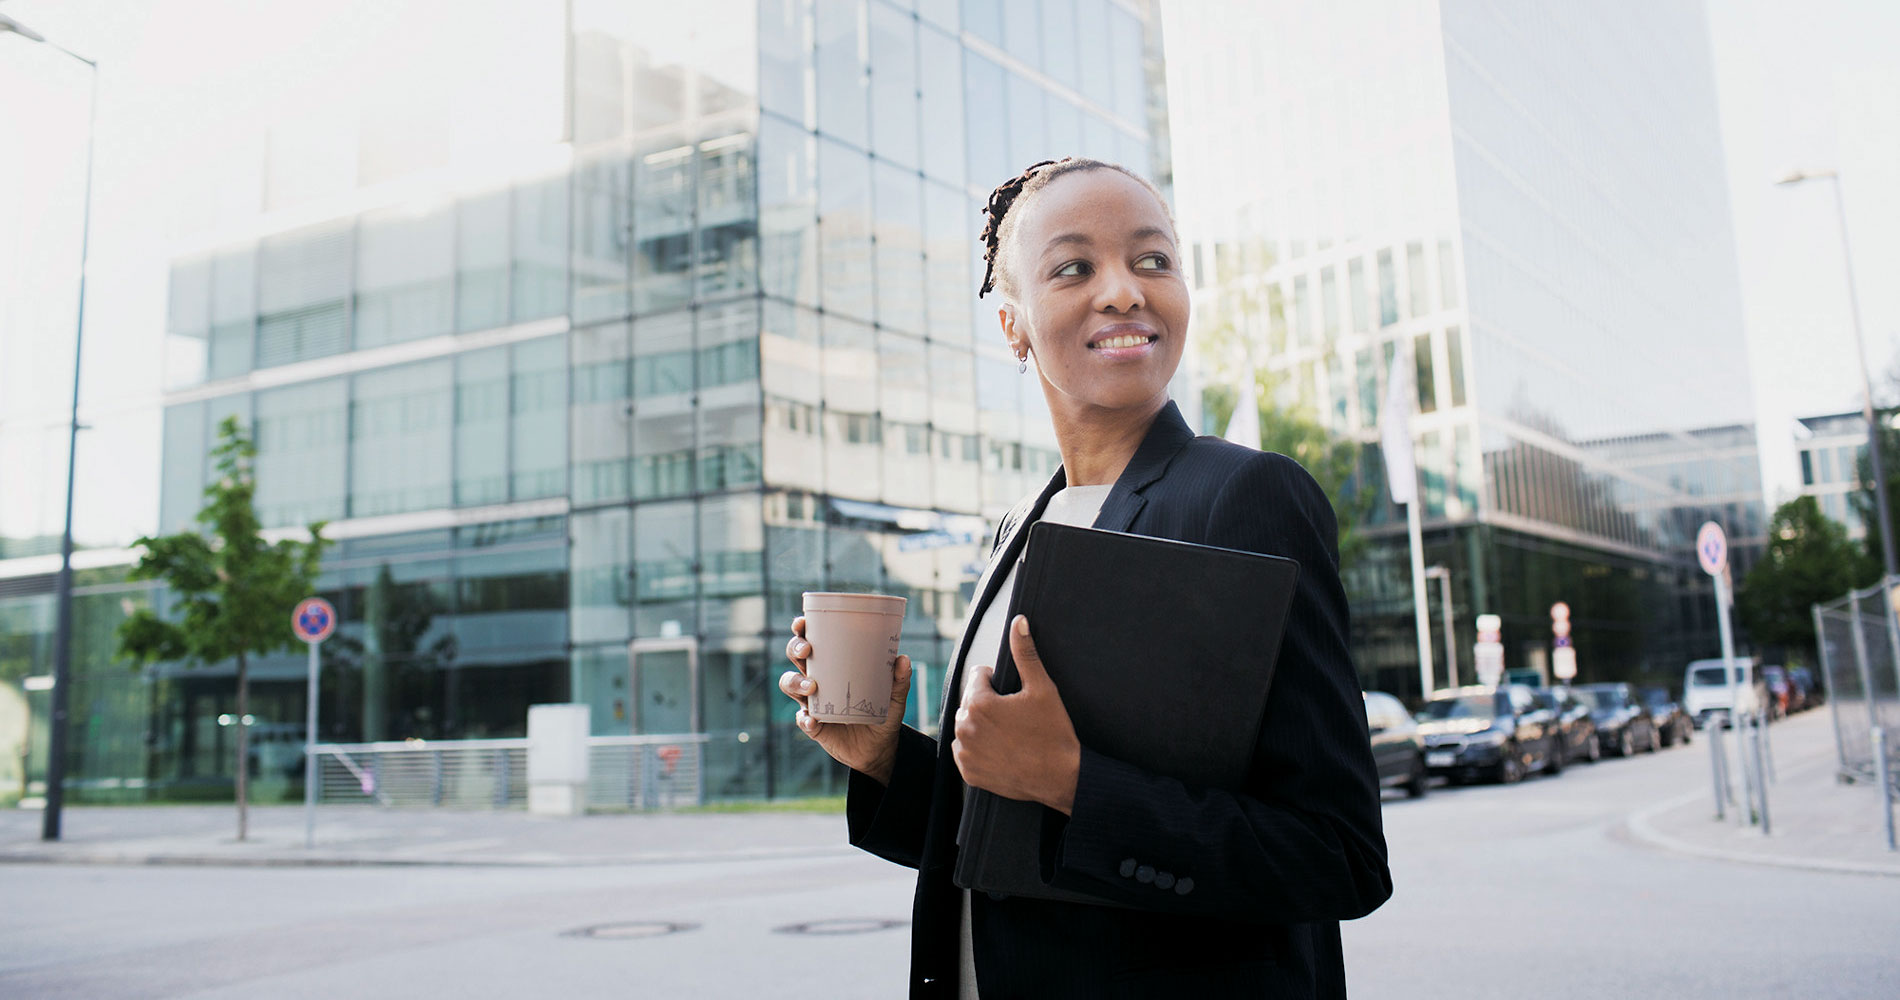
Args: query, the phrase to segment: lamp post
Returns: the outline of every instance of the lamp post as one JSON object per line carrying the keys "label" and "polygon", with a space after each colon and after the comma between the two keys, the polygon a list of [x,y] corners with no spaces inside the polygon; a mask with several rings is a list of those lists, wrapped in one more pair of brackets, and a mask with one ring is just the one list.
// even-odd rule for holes
{"label": "lamp post", "polygon": [[89,69],[89,96],[85,188],[73,372],[73,388],[69,424],[68,471],[66,489],[61,565],[56,584],[56,623],[53,677],[50,704],[49,748],[46,775],[46,801],[42,819],[42,840],[60,839],[66,752],[69,732],[68,718],[72,612],[73,492],[77,436],[80,429],[78,415],[87,259],[89,244],[92,176],[97,97],[97,63],[54,43],[5,14],[0,14],[0,34],[15,34],[31,42],[43,44],[84,64]]}
{"label": "lamp post", "polygon": [[1884,572],[1889,579],[1896,575],[1895,549],[1891,534],[1890,508],[1876,413],[1871,392],[1871,380],[1867,364],[1843,200],[1837,171],[1831,168],[1793,170],[1775,183],[1781,186],[1793,186],[1812,180],[1824,180],[1831,183],[1839,228],[1856,349],[1863,389],[1863,413],[1868,425],[1870,462],[1874,480]]}

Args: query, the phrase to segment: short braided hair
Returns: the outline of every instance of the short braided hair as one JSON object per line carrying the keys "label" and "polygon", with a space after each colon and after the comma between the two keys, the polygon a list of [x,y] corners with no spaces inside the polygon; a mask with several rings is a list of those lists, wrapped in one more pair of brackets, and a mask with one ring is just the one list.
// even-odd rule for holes
{"label": "short braided hair", "polygon": [[1040,190],[1057,178],[1067,174],[1105,169],[1117,171],[1137,181],[1150,191],[1161,204],[1172,226],[1173,214],[1158,189],[1144,177],[1121,165],[1083,157],[1066,157],[1059,160],[1045,160],[1032,165],[994,189],[983,211],[987,220],[980,236],[984,243],[986,271],[979,293],[979,298],[1000,287],[1005,296],[1013,294],[1014,286],[1005,252],[1015,231],[1014,221],[1021,214],[1011,215],[1010,211],[1020,200]]}

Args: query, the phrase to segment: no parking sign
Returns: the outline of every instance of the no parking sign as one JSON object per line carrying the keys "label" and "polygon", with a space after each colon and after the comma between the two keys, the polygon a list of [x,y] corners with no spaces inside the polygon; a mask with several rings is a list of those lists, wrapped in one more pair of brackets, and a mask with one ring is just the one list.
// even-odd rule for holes
{"label": "no parking sign", "polygon": [[300,602],[293,611],[292,622],[297,638],[311,644],[320,643],[332,635],[336,627],[337,615],[332,605],[321,597],[310,597]]}

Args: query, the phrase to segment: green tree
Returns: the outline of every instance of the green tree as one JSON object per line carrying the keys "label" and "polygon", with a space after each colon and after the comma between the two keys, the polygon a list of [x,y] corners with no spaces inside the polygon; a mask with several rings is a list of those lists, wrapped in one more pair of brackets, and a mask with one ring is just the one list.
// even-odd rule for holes
{"label": "green tree", "polygon": [[[1871,460],[1864,442],[1857,450],[1856,468],[1858,488],[1849,495],[1849,502],[1861,522],[1869,528],[1863,539],[1868,567],[1864,584],[1878,579],[1884,562],[1879,534],[1875,530],[1880,521]],[[1900,506],[1900,430],[1893,425],[1900,410],[1885,408],[1876,411],[1880,432],[1880,451],[1887,482],[1887,489],[1890,506]],[[1888,529],[1900,528],[1900,510],[1889,510],[1895,521]],[[1896,540],[1900,543],[1900,535],[1895,535]]]}
{"label": "green tree", "polygon": [[1814,496],[1803,496],[1778,507],[1770,521],[1767,553],[1744,578],[1737,593],[1737,609],[1741,622],[1755,641],[1813,653],[1816,647],[1811,605],[1837,598],[1863,581],[1869,563],[1849,538],[1844,526],[1825,516]]}
{"label": "green tree", "polygon": [[[1359,528],[1377,500],[1376,490],[1367,490],[1358,475],[1363,447],[1356,441],[1333,432],[1306,413],[1276,405],[1274,388],[1265,373],[1255,372],[1260,443],[1263,450],[1285,454],[1297,460],[1311,474],[1333,503],[1338,525],[1338,546],[1342,570],[1350,566],[1365,549],[1366,541]],[[1203,390],[1203,412],[1213,420],[1212,431],[1225,429],[1238,402],[1238,391],[1234,385],[1212,385]]]}
{"label": "green tree", "polygon": [[254,446],[233,416],[219,425],[219,443],[212,453],[219,475],[204,491],[206,503],[195,518],[206,530],[137,539],[143,552],[130,577],[161,581],[171,592],[179,620],[169,622],[150,609],[136,611],[117,628],[119,655],[142,665],[166,660],[208,665],[235,658],[237,709],[236,790],[239,841],[247,836],[248,746],[248,659],[297,645],[288,619],[296,603],[312,593],[326,541],[322,521],[309,525],[310,541],[265,542],[255,507]]}

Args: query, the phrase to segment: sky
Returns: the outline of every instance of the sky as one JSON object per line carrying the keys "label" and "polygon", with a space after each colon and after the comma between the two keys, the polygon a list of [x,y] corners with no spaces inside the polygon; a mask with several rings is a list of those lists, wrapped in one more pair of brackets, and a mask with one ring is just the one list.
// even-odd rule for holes
{"label": "sky", "polygon": [[[551,145],[558,139],[558,74],[516,72],[522,62],[558,65],[562,41],[535,0],[252,2],[245,0],[0,0],[0,11],[100,63],[97,139],[88,289],[75,531],[84,546],[121,546],[156,526],[168,261],[279,221],[343,210],[362,174],[376,170],[356,141],[365,124],[400,136],[405,120],[441,122],[404,155],[437,158],[435,178]],[[1900,338],[1900,282],[1878,280],[1900,269],[1900,73],[1889,65],[1900,46],[1900,5],[1882,0],[1708,0],[1708,8],[1768,499],[1772,506],[1798,489],[1791,431],[1793,417],[1857,409],[1859,392],[1839,235],[1827,184],[1779,188],[1770,182],[1794,166],[1839,168],[1870,359],[1878,382],[1891,385]],[[59,533],[85,173],[87,70],[43,45],[0,34],[0,217],[0,535]],[[553,90],[522,81],[555,80]]]}

